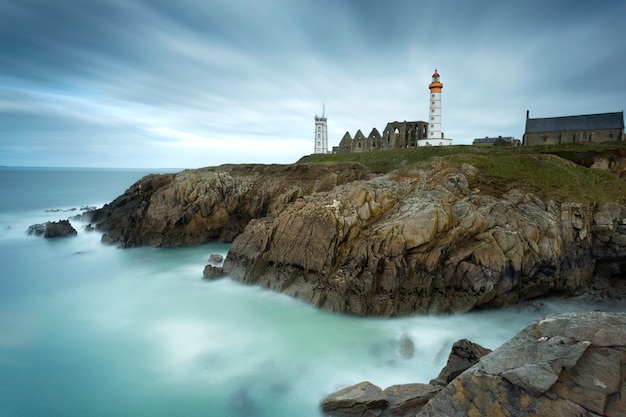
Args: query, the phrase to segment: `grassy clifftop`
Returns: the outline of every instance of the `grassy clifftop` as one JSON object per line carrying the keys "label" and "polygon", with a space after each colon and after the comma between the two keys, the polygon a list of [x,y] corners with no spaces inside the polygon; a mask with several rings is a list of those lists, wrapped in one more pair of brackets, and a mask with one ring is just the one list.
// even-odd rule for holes
{"label": "grassy clifftop", "polygon": [[512,188],[519,188],[533,192],[543,197],[559,200],[563,199],[580,202],[626,202],[626,182],[608,171],[590,168],[596,159],[603,159],[614,164],[626,164],[626,142],[615,142],[608,144],[589,145],[585,144],[574,144],[536,147],[490,147],[468,146],[430,147],[384,150],[352,154],[320,154],[305,156],[297,163],[359,162],[375,173],[386,173],[396,169],[416,164],[425,163],[435,156],[457,164],[468,163],[478,168],[479,174],[471,180],[473,186],[485,191],[500,193]]}

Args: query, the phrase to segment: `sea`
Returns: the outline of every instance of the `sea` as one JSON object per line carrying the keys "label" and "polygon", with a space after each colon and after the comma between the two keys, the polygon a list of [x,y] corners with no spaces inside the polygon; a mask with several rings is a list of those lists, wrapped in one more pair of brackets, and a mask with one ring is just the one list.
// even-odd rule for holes
{"label": "sea", "polygon": [[[444,316],[419,316],[389,319],[356,317],[322,311],[284,295],[224,278],[213,282],[202,279],[202,272],[211,254],[227,255],[229,244],[211,243],[195,247],[170,249],[140,248],[124,249],[101,243],[100,232],[86,230],[87,224],[76,217],[87,207],[99,207],[117,197],[142,176],[171,170],[0,167],[0,417],[44,416],[49,417],[119,416],[320,417],[319,403],[328,393],[367,380],[383,388],[398,384],[430,381],[439,374],[455,341],[465,338],[494,350],[528,324],[551,313],[575,311],[626,311],[625,302],[595,302],[578,299],[537,301],[502,309]],[[69,218],[79,234],[75,237],[48,239],[26,233],[30,225]]]}

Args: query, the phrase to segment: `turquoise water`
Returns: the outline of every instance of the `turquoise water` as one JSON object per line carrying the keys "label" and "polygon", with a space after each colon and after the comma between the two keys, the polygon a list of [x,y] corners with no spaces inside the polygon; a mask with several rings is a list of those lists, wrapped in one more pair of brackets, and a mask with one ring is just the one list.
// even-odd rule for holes
{"label": "turquoise water", "polygon": [[[597,309],[626,311],[624,304],[615,303],[608,306],[581,305],[572,301],[546,302],[542,309],[517,308],[444,317],[415,317],[389,320],[356,318],[322,312],[285,296],[225,279],[212,282],[202,280],[202,270],[211,252],[226,255],[229,246],[220,243],[181,249],[136,248],[124,250],[101,244],[98,232],[84,232],[82,223],[72,220],[79,233],[77,237],[50,241],[25,234],[29,224],[71,217],[76,207],[101,204],[112,200],[146,172],[135,170],[104,170],[22,169],[0,168],[0,416],[222,416],[319,416],[318,403],[323,396],[339,388],[365,380],[383,387],[399,383],[426,382],[438,375],[453,342],[463,337],[494,349],[528,323],[552,312]],[[415,343],[415,354],[408,359],[400,353],[400,340],[407,336]]]}

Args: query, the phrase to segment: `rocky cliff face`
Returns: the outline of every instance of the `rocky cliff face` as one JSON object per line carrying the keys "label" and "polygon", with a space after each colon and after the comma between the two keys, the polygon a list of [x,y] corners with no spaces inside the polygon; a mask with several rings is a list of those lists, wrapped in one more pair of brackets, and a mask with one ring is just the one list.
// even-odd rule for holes
{"label": "rocky cliff face", "polygon": [[[231,278],[281,291],[325,309],[359,315],[393,316],[420,313],[464,312],[474,308],[502,306],[550,293],[572,294],[589,290],[626,294],[626,250],[626,207],[621,204],[583,204],[543,199],[517,188],[500,193],[471,165],[435,158],[427,163],[411,165],[386,175],[373,175],[360,164],[233,165],[185,171],[178,174],[146,176],[113,202],[91,213],[92,220],[103,233],[103,241],[126,247],[144,245],[167,247],[202,244],[214,240],[234,242],[222,268]],[[554,156],[540,156],[551,164]],[[616,196],[616,201],[624,201],[625,196]]]}
{"label": "rocky cliff face", "polygon": [[[420,313],[464,312],[477,307],[496,307],[551,293],[576,293],[594,288],[609,289],[626,271],[626,207],[619,204],[600,205],[545,201],[529,193],[514,189],[501,196],[491,195],[468,186],[477,169],[469,165],[458,166],[443,160],[433,160],[429,165],[404,169],[387,175],[336,186],[330,190],[305,196],[263,218],[252,220],[242,234],[235,239],[224,265],[224,271],[234,279],[271,288],[286,293],[322,308],[359,315],[393,316]],[[594,278],[600,271],[603,279]]]}
{"label": "rocky cliff face", "polygon": [[226,165],[218,167],[184,171],[178,174],[150,175],[143,178],[129,188],[126,192],[111,203],[91,213],[91,220],[104,233],[103,241],[126,247],[141,246],[168,247],[196,245],[216,240],[230,242],[242,232],[251,219],[263,217],[311,193],[327,191],[347,182],[368,178],[372,175],[360,164],[341,164],[332,168],[322,165]]}

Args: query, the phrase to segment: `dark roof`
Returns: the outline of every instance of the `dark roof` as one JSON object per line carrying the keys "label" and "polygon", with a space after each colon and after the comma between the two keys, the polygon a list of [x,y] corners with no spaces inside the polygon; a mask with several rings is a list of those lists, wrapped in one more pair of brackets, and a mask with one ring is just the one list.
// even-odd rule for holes
{"label": "dark roof", "polygon": [[615,129],[624,129],[623,111],[621,112],[607,113],[560,117],[527,119],[526,124],[526,133],[539,133],[548,132],[571,131],[592,130]]}
{"label": "dark roof", "polygon": [[504,137],[501,136],[497,137],[493,137],[475,138],[472,143],[492,143],[499,139],[501,139],[507,142],[511,142],[515,139],[512,137]]}

